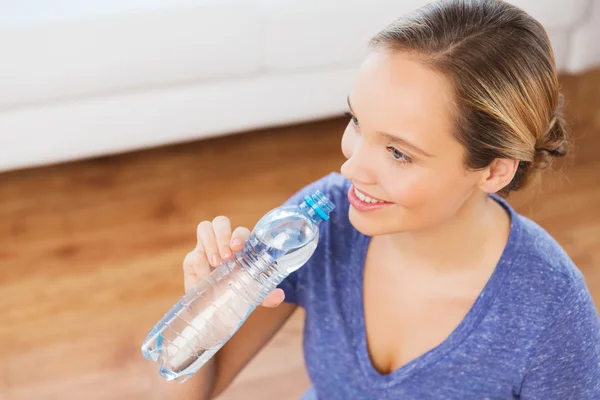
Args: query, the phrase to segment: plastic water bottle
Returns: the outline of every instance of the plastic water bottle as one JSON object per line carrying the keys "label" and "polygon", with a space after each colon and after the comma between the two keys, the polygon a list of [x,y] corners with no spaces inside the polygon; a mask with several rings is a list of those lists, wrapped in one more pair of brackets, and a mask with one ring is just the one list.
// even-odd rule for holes
{"label": "plastic water bottle", "polygon": [[159,363],[159,374],[164,378],[182,383],[196,372],[228,341],[265,297],[278,286],[284,278],[305,264],[315,251],[319,236],[319,224],[329,219],[329,213],[336,207],[318,190],[306,197],[301,204],[275,208],[262,217],[255,226],[243,249],[221,264],[206,277],[188,291],[163,317],[148,334],[142,346],[144,358]]}

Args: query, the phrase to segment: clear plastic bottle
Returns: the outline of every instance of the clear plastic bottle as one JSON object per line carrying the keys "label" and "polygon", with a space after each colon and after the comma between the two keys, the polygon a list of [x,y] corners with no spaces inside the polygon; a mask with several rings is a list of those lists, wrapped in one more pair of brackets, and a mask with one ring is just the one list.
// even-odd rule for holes
{"label": "clear plastic bottle", "polygon": [[319,236],[319,224],[329,219],[329,213],[336,207],[318,190],[306,197],[301,204],[276,208],[270,211],[259,220],[248,239],[243,249],[217,267],[211,273],[192,288],[170,309],[148,334],[142,346],[142,353],[146,359],[159,363],[159,375],[168,380],[175,380],[182,383],[200,369],[233,335],[268,294],[287,276],[305,264],[315,251]]}

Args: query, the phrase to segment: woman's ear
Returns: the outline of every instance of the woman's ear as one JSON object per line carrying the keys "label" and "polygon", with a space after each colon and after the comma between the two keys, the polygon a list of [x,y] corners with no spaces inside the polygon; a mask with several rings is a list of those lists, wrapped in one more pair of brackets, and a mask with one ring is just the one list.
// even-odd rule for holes
{"label": "woman's ear", "polygon": [[487,168],[479,184],[480,189],[487,193],[496,193],[508,185],[512,180],[518,168],[519,161],[510,159],[495,159]]}

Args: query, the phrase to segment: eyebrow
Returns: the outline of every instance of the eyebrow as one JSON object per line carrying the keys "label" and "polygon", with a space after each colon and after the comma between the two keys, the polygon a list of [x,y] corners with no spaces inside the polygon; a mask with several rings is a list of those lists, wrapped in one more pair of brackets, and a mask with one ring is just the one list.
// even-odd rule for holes
{"label": "eyebrow", "polygon": [[[377,133],[382,136],[395,143],[399,144],[420,154],[426,157],[433,157],[432,155],[426,152],[417,146],[394,134],[382,131],[378,131]],[[348,106],[352,114],[356,117],[356,114],[352,108],[349,95],[347,99]]]}

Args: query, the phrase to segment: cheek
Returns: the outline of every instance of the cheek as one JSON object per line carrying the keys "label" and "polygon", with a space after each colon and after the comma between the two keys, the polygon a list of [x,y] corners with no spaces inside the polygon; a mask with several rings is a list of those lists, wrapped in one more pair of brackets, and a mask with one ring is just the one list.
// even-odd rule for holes
{"label": "cheek", "polygon": [[389,188],[387,192],[392,200],[401,207],[408,210],[428,209],[432,213],[437,209],[444,208],[444,204],[450,204],[459,199],[450,199],[454,196],[461,199],[472,189],[473,184],[469,178],[460,171],[452,170],[446,168],[440,169],[434,169],[415,166],[411,166],[401,170],[396,176],[386,180],[385,186]]}
{"label": "cheek", "polygon": [[434,191],[429,178],[427,176],[427,171],[418,166],[401,166],[394,169],[380,177],[380,182],[388,196],[389,200],[395,203],[403,209],[413,209],[421,205],[434,195]]}

